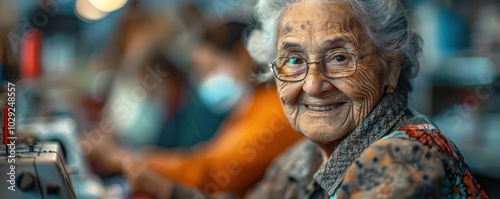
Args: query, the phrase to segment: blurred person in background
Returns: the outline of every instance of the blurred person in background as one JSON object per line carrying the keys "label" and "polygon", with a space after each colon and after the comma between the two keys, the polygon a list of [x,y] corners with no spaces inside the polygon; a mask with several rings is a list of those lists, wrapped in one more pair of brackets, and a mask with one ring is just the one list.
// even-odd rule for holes
{"label": "blurred person in background", "polygon": [[[101,112],[95,113],[91,119],[106,122],[110,127],[96,131],[91,131],[89,135],[83,135],[87,140],[93,136],[98,136],[99,144],[92,142],[95,146],[89,155],[90,159],[99,160],[105,151],[111,142],[120,142],[131,147],[155,144],[161,131],[162,123],[175,112],[175,108],[179,106],[176,96],[179,96],[178,85],[182,80],[182,75],[174,66],[165,59],[162,50],[171,35],[171,28],[163,17],[140,13],[134,10],[120,25],[117,30],[117,47],[115,60],[108,60],[111,66],[104,66],[110,74],[106,77],[111,79],[106,81],[111,84],[108,91],[101,92],[108,94],[105,105]],[[95,161],[99,174],[112,174],[116,172],[112,165],[98,163],[101,161]],[[139,134],[138,128],[147,133]],[[165,74],[172,74],[168,79]],[[106,87],[103,83],[97,86]],[[102,135],[92,135],[100,132]],[[90,105],[87,101],[84,105]]]}
{"label": "blurred person in background", "polygon": [[[96,88],[83,99],[85,117],[94,129],[82,136],[82,146],[86,146],[89,151],[89,156],[96,172],[103,176],[108,176],[120,173],[120,166],[111,161],[106,161],[112,150],[111,146],[117,144],[129,148],[138,148],[148,146],[175,147],[188,146],[211,137],[225,114],[214,114],[200,103],[196,94],[192,94],[195,86],[191,86],[182,68],[173,63],[167,56],[167,51],[177,31],[175,26],[163,16],[147,12],[139,7],[138,2],[135,2],[125,14],[117,29],[114,41],[98,62],[93,84]],[[192,123],[199,124],[200,128],[194,133],[181,128]],[[187,131],[181,134],[189,139],[176,139],[182,130]],[[193,109],[199,111],[194,114]]]}
{"label": "blurred person in background", "polygon": [[[126,174],[130,179],[132,189],[139,192],[144,189],[151,191],[163,189],[165,187],[157,187],[164,178],[186,186],[199,189],[208,194],[228,193],[240,197],[256,182],[262,177],[266,168],[273,158],[301,137],[299,134],[294,133],[291,127],[287,122],[283,111],[279,108],[280,103],[274,87],[265,84],[257,85],[250,81],[250,76],[254,65],[243,44],[241,38],[245,25],[239,23],[231,22],[209,28],[202,41],[193,54],[194,67],[192,71],[198,79],[200,94],[206,103],[220,111],[231,109],[231,111],[211,140],[196,146],[189,150],[150,150],[141,156],[133,157],[136,169],[130,170]],[[122,162],[129,152],[125,151],[119,155],[115,155],[117,161]]]}

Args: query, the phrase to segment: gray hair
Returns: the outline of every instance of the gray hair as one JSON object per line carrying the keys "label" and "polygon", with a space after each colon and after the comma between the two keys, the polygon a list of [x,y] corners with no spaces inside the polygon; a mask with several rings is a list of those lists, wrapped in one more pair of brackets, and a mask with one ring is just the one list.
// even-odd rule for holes
{"label": "gray hair", "polygon": [[[402,72],[400,76],[400,81],[406,88],[411,89],[409,79],[415,77],[418,71],[420,65],[419,60],[422,50],[422,39],[411,26],[409,20],[409,13],[408,6],[405,0],[316,0],[319,2],[341,2],[346,4],[351,14],[359,21],[368,37],[373,41],[380,51],[380,54],[385,57],[404,55],[404,59]],[[276,54],[276,26],[284,10],[302,0],[259,0],[255,7],[255,13],[260,26],[252,31],[247,39],[246,44],[248,51],[257,63],[263,67],[267,67],[267,64],[275,58]],[[272,75],[271,71],[264,69],[264,73],[257,75],[257,81],[266,81],[271,79]],[[387,71],[388,65],[386,60],[381,58],[382,65],[384,66],[384,71]]]}

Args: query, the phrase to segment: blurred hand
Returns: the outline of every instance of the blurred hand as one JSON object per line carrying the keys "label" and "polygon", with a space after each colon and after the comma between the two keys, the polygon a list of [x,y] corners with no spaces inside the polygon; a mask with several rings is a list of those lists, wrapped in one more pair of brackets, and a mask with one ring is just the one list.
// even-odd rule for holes
{"label": "blurred hand", "polygon": [[127,154],[126,150],[118,146],[114,142],[114,138],[113,133],[109,132],[103,133],[100,131],[92,131],[80,137],[79,143],[82,151],[84,155],[86,155],[89,160],[98,166],[98,171],[94,172],[105,175],[117,174],[121,173],[121,158]]}
{"label": "blurred hand", "polygon": [[158,175],[139,159],[135,158],[130,158],[124,158],[122,161],[122,166],[124,175],[126,175],[129,186],[133,193],[142,193],[150,195],[156,198],[162,199],[166,199],[171,198],[173,183],[167,180],[162,178]]}

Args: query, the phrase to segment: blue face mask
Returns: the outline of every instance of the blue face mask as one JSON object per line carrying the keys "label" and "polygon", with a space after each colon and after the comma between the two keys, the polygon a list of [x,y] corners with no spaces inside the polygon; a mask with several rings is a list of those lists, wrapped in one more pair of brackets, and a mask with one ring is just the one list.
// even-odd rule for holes
{"label": "blue face mask", "polygon": [[203,103],[213,111],[216,113],[226,113],[232,109],[236,104],[241,97],[243,93],[243,87],[236,82],[232,77],[226,74],[220,73],[212,75],[202,82],[201,83],[198,88],[198,93]]}

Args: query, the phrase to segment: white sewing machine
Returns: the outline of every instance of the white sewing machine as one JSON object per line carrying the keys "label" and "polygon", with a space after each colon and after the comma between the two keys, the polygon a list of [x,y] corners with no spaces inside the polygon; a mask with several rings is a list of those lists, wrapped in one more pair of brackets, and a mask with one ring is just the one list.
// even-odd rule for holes
{"label": "white sewing machine", "polygon": [[32,145],[22,144],[15,147],[15,156],[8,156],[14,152],[7,153],[4,149],[0,154],[0,183],[0,195],[4,198],[57,198],[65,198],[72,199],[77,198],[67,171],[65,165],[60,145],[56,142],[45,142],[39,145]]}
{"label": "white sewing machine", "polygon": [[[18,127],[18,131],[36,137],[37,141],[30,138],[26,140],[26,143],[19,144],[20,140],[16,140],[15,152],[9,149],[8,145],[6,150],[3,144],[0,148],[0,198],[13,198],[42,199],[52,198],[71,199],[75,198],[82,199],[97,199],[103,197],[104,189],[99,179],[89,172],[86,166],[84,157],[80,154],[79,147],[77,140],[76,123],[71,118],[60,118],[50,122],[32,122]],[[11,154],[16,154],[13,158]],[[15,168],[11,169],[12,164]],[[15,164],[12,162],[15,158]],[[11,177],[14,181],[10,180]]]}

